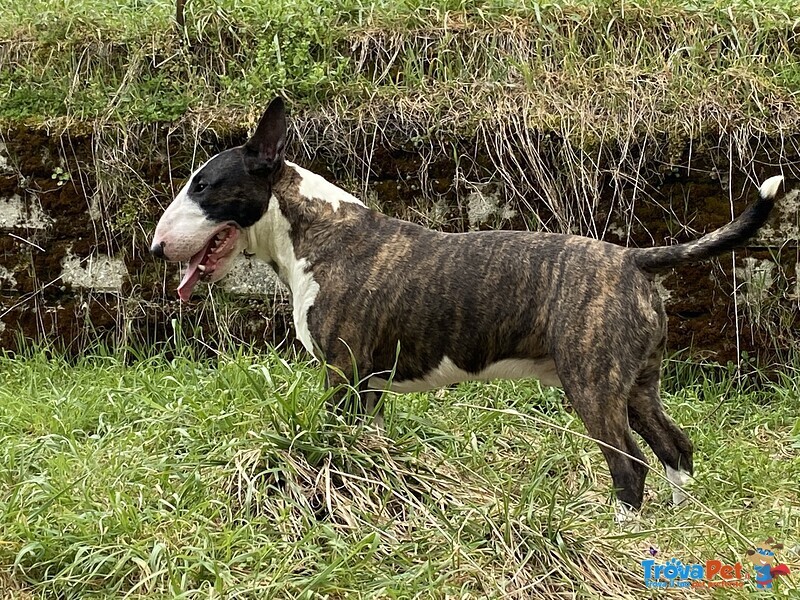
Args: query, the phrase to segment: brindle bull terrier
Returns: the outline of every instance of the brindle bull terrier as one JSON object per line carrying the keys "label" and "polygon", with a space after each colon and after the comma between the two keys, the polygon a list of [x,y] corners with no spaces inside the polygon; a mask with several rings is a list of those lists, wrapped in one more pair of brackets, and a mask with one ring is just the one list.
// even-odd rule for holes
{"label": "brindle bull terrier", "polygon": [[627,248],[584,237],[548,233],[493,231],[447,234],[383,215],[319,176],[285,160],[286,120],[283,102],[279,97],[268,106],[253,136],[244,145],[221,152],[196,170],[160,219],[150,251],[166,261],[189,261],[177,294],[186,302],[199,281],[215,282],[226,276],[236,256],[245,251],[268,263],[291,292],[296,335],[309,352],[329,366],[329,384],[349,383],[357,387],[364,407],[375,407],[382,391],[423,391],[466,380],[537,377],[546,385],[560,386],[606,458],[619,501],[637,510],[641,505],[647,469],[631,429],[643,438],[666,468],[666,476],[674,484],[673,501],[680,503],[693,468],[693,443],[665,412],[659,397],[660,369],[665,346],[667,318],[653,280],[654,273],[721,254],[745,243],[768,218],[783,177],[777,176],[762,183],[759,199],[733,222],[693,242],[666,247]]}

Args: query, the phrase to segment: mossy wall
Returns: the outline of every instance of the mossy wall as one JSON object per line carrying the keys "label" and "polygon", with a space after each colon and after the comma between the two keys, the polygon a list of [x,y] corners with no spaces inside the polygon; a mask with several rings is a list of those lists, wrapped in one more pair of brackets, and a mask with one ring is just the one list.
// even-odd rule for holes
{"label": "mossy wall", "polygon": [[[268,268],[243,262],[227,280],[189,306],[177,302],[178,267],[153,260],[146,252],[155,223],[195,163],[246,138],[246,127],[224,132],[151,124],[136,132],[49,130],[6,123],[0,138],[0,345],[14,350],[31,340],[44,340],[78,352],[98,338],[117,344],[160,341],[173,334],[177,325],[214,345],[223,337],[257,345],[291,343],[287,294],[268,277]],[[370,156],[337,155],[324,135],[308,135],[318,123],[313,115],[298,115],[288,155],[391,214],[450,231],[484,228],[544,229],[593,235],[613,242],[641,246],[685,241],[724,224],[754,198],[756,181],[781,172],[783,164],[797,164],[799,138],[784,139],[779,153],[770,154],[771,143],[759,141],[748,173],[730,169],[742,159],[733,146],[696,140],[677,151],[675,145],[640,150],[642,167],[635,179],[615,176],[613,154],[607,148],[595,154],[594,169],[586,168],[583,177],[595,177],[592,189],[577,190],[559,158],[572,143],[541,133],[539,164],[553,169],[546,180],[526,181],[531,191],[521,202],[513,179],[498,176],[496,157],[475,138],[449,142],[451,151],[433,156],[417,150],[413,140],[405,144],[379,135],[352,145],[371,148]],[[798,267],[798,226],[800,218],[798,183],[789,169],[785,197],[770,222],[748,248],[715,261],[670,271],[656,280],[670,314],[670,350],[689,349],[721,361],[734,360],[740,348],[768,360],[800,342]],[[573,148],[572,152],[591,158],[596,150]],[[518,175],[531,178],[522,165]]]}

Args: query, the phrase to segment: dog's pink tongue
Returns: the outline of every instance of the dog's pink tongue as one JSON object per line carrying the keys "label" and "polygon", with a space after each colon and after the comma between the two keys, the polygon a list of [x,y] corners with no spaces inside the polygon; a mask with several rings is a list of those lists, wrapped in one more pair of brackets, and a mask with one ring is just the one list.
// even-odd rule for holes
{"label": "dog's pink tongue", "polygon": [[205,248],[192,257],[185,273],[177,289],[179,297],[182,301],[187,302],[189,301],[193,290],[197,283],[201,279],[202,274],[198,267],[205,253]]}

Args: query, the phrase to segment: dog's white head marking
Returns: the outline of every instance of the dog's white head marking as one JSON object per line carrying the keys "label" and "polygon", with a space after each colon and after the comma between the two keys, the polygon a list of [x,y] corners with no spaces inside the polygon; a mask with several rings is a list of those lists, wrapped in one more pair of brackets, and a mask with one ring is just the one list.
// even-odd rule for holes
{"label": "dog's white head marking", "polygon": [[233,265],[233,260],[246,246],[246,236],[241,234],[261,219],[266,212],[272,186],[282,170],[284,163],[283,151],[286,137],[286,122],[283,102],[278,98],[271,103],[263,115],[253,136],[242,146],[230,149],[217,154],[194,172],[159,221],[151,248],[153,254],[169,261],[190,261],[178,290],[181,299],[188,300],[196,284],[202,280],[212,282],[223,278]]}
{"label": "dog's white head marking", "polygon": [[319,175],[289,161],[286,161],[286,165],[294,170],[300,175],[301,179],[300,185],[298,191],[301,197],[311,200],[315,199],[324,201],[331,204],[334,211],[338,211],[341,202],[351,203],[364,206],[362,201],[328,181]]}

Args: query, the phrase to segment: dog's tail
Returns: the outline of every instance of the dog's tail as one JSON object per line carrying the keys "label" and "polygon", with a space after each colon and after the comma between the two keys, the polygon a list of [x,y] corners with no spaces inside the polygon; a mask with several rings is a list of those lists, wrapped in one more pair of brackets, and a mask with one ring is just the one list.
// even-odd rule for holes
{"label": "dog's tail", "polygon": [[747,208],[737,219],[717,230],[689,243],[677,245],[633,250],[636,263],[643,271],[654,272],[680,265],[710,258],[740,246],[753,236],[766,221],[775,202],[779,187],[783,179],[783,176],[773,176],[760,185],[758,200]]}

